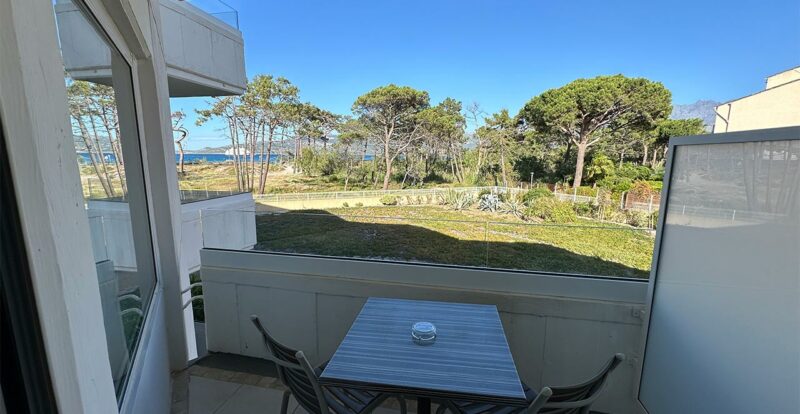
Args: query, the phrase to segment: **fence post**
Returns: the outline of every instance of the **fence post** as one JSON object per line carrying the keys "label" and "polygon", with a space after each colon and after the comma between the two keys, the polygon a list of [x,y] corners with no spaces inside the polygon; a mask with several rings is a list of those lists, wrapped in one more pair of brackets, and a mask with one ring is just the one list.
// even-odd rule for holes
{"label": "fence post", "polygon": [[654,196],[651,194],[649,199],[648,212],[651,213],[652,213],[653,200]]}
{"label": "fence post", "polygon": [[620,200],[620,210],[624,210],[625,208],[625,197],[627,193],[628,192],[624,191],[621,193]]}

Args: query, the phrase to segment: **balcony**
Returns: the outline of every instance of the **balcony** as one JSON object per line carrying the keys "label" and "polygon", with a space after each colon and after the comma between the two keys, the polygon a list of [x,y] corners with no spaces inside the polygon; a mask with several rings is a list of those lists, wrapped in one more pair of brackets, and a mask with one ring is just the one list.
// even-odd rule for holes
{"label": "balcony", "polygon": [[[649,279],[623,278],[624,274],[582,275],[577,269],[529,268],[515,270],[491,268],[491,257],[477,259],[474,265],[396,261],[376,254],[369,257],[337,257],[313,252],[314,244],[297,244],[280,252],[259,233],[273,234],[281,223],[257,218],[257,250],[234,250],[206,243],[200,254],[205,314],[205,340],[209,353],[175,378],[174,397],[177,412],[255,412],[269,407],[277,413],[283,389],[267,356],[262,338],[248,318],[257,314],[273,335],[290,347],[301,349],[314,365],[328,360],[334,354],[369,297],[378,297],[496,305],[520,378],[533,389],[576,383],[592,375],[613,353],[623,352],[628,358],[612,375],[592,411],[614,413],[674,412],[796,412],[796,331],[787,327],[799,324],[797,310],[799,264],[795,253],[800,246],[800,133],[798,127],[681,138],[673,141],[655,245],[654,269]],[[337,237],[343,224],[327,233],[321,223],[302,220],[308,224],[295,239],[323,239],[336,246],[347,241]],[[396,231],[398,224],[386,219],[365,235],[377,235],[373,243],[380,245],[384,231]],[[759,389],[757,402],[728,392],[746,383]],[[389,402],[379,412],[397,412]],[[530,254],[548,254],[546,250],[530,250]],[[564,234],[581,238],[580,232]]]}
{"label": "balcony", "polygon": [[[163,43],[170,97],[214,96],[235,95],[245,92],[246,80],[242,35],[238,28],[238,13],[222,2],[189,2],[181,0],[160,0],[160,12],[163,30]],[[54,4],[65,68],[71,78],[109,85],[111,81],[110,57],[102,39],[88,26],[82,23],[83,17],[70,0],[59,0]]]}

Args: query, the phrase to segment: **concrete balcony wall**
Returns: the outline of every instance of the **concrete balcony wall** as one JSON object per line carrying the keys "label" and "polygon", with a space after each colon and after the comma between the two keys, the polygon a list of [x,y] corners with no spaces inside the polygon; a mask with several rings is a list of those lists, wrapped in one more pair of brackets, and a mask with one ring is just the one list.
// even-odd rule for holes
{"label": "concrete balcony wall", "polygon": [[204,247],[226,248],[244,250],[250,250],[256,243],[255,204],[251,193],[244,193],[182,204],[181,260],[186,264],[187,270],[191,273],[200,269],[200,250]]}
{"label": "concrete balcony wall", "polygon": [[[240,31],[184,1],[159,0],[170,97],[235,95],[243,93],[247,82],[246,78],[242,35]],[[110,85],[110,57],[104,43],[85,21],[80,12],[71,2],[59,0],[55,7],[63,58],[66,70],[73,79],[83,80]]]}
{"label": "concrete balcony wall", "polygon": [[[181,258],[186,270],[190,273],[199,269],[200,265],[199,251],[205,246],[234,249],[251,249],[256,243],[254,202],[251,193],[245,193],[182,204],[182,223]],[[136,271],[130,214],[127,203],[114,201],[90,200],[88,206],[89,221],[96,261],[109,260],[113,262],[116,271]]]}
{"label": "concrete balcony wall", "polygon": [[[250,249],[256,244],[255,213],[255,205],[251,193],[244,193],[196,201],[182,204],[180,273],[179,278],[182,291],[190,287],[190,274],[200,269],[200,250],[205,246],[233,249]],[[112,265],[119,285],[124,288],[134,280],[137,267],[134,252],[134,242],[130,214],[127,203],[114,201],[90,200],[87,205],[94,254],[96,262],[106,261]],[[184,324],[186,331],[188,355],[191,359],[197,356],[195,344],[194,320],[191,306],[185,306],[183,310]],[[189,303],[192,293],[187,290],[181,294],[181,303]]]}
{"label": "concrete balcony wall", "polygon": [[641,351],[643,312],[647,287],[647,282],[573,277],[427,265],[327,258],[282,254],[204,249],[201,254],[208,350],[259,357],[265,356],[264,344],[247,317],[256,313],[274,334],[288,345],[302,349],[316,363],[331,358],[366,299],[371,296],[491,304],[497,304],[520,376],[533,388],[579,382],[591,375],[616,352],[625,352],[629,358],[613,376],[609,387],[593,409],[606,412],[625,413],[636,412],[635,374]]}
{"label": "concrete balcony wall", "polygon": [[171,97],[196,96],[234,95],[243,93],[247,82],[246,76],[242,35],[240,31],[184,1],[160,0],[160,9],[163,32],[163,39],[170,93]]}

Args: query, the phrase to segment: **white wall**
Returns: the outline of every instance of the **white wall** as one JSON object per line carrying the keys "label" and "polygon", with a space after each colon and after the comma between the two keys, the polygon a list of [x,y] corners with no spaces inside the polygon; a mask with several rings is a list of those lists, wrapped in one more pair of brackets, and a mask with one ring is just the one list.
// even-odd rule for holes
{"label": "white wall", "polygon": [[[204,247],[215,247],[242,250],[249,250],[256,244],[255,207],[251,192],[182,204],[181,253],[180,283],[183,291],[190,286],[190,274],[200,269],[200,250]],[[196,347],[196,340],[193,309],[189,304],[182,309],[187,352],[189,360],[199,357]],[[181,302],[186,305],[191,299],[192,292],[188,290],[181,294]]]}
{"label": "white wall", "polygon": [[593,373],[616,352],[625,352],[629,358],[612,377],[610,386],[594,408],[601,411],[620,413],[635,412],[634,365],[639,359],[642,323],[641,314],[647,289],[646,282],[609,280],[468,269],[452,267],[322,258],[255,252],[241,252],[204,249],[201,254],[208,350],[212,351],[257,356],[264,356],[263,344],[248,318],[252,314],[258,314],[272,332],[288,345],[302,349],[315,362],[323,361],[332,355],[366,299],[371,296],[493,304],[498,306],[510,346],[522,378],[535,389],[545,385],[563,385],[579,382]]}
{"label": "white wall", "polygon": [[[256,244],[255,221],[255,205],[251,193],[244,193],[235,195],[181,204],[182,221],[181,258],[187,274],[197,271],[201,265],[199,252],[204,246],[233,249],[250,249]],[[128,204],[124,202],[89,200],[87,204],[95,256],[97,261],[112,260],[117,271],[136,271],[135,253]]]}
{"label": "white wall", "polygon": [[190,273],[200,269],[200,249],[207,247],[244,250],[252,248],[256,243],[255,204],[251,193],[244,193],[182,204],[182,259]]}

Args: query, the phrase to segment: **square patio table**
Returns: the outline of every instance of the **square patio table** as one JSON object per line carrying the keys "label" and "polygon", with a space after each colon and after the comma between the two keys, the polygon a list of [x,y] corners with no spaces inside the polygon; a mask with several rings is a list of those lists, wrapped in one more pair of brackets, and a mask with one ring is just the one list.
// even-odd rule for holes
{"label": "square patio table", "polygon": [[[324,386],[344,387],[418,397],[418,413],[430,413],[430,398],[455,399],[522,407],[526,406],[526,399],[496,307],[492,305],[482,305],[380,298],[369,298],[318,380]],[[431,322],[436,326],[437,334],[434,344],[418,345],[411,338],[412,324],[422,321]]]}

